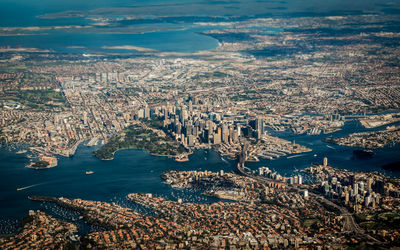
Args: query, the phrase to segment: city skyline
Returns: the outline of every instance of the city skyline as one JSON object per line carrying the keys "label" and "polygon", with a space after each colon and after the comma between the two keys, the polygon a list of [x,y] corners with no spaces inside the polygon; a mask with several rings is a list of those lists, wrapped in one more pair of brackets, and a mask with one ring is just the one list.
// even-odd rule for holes
{"label": "city skyline", "polygon": [[345,3],[340,1],[222,1],[139,1],[135,3],[123,0],[112,3],[108,1],[32,2],[25,0],[18,3],[0,2],[0,202],[0,249],[55,248],[159,249],[186,248],[257,249],[391,248],[400,246],[400,153],[400,6],[397,2],[368,0]]}

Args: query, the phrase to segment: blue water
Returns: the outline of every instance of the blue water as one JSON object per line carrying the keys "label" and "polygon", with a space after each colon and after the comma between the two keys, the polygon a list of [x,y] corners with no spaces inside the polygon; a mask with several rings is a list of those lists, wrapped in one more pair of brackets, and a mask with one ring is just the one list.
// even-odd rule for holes
{"label": "blue water", "polygon": [[[217,40],[211,37],[196,33],[202,28],[192,26],[197,22],[239,21],[258,17],[289,16],[340,15],[341,13],[371,11],[375,7],[377,12],[384,7],[376,5],[381,1],[375,0],[363,1],[359,0],[349,3],[337,0],[325,1],[310,1],[306,2],[298,0],[282,1],[261,1],[255,0],[241,1],[205,1],[175,0],[139,0],[135,1],[123,0],[108,1],[104,0],[89,0],[85,1],[77,0],[64,1],[56,0],[45,0],[41,1],[31,0],[1,0],[0,5],[0,27],[36,27],[82,25],[90,25],[97,22],[85,17],[91,17],[90,13],[94,13],[96,17],[103,12],[105,17],[113,19],[110,26],[98,29],[86,30],[72,29],[53,31],[46,31],[26,32],[30,35],[19,36],[11,35],[0,35],[0,46],[39,48],[65,53],[104,53],[109,50],[102,50],[101,46],[110,46],[127,45],[144,47],[169,52],[194,52],[215,49],[218,45]],[[81,17],[45,19],[40,17],[46,14],[62,13],[66,11],[76,11],[90,15]],[[267,27],[253,26],[264,34],[269,34],[282,31],[282,28],[271,29]],[[69,46],[83,46],[87,49],[70,49]],[[131,19],[125,22],[115,20],[115,18],[127,18]],[[119,8],[117,12],[110,12],[111,8]],[[207,27],[207,29],[215,29],[219,27]],[[125,50],[112,52],[131,52]],[[395,8],[398,4],[391,3]]]}
{"label": "blue water", "polygon": [[[40,209],[57,216],[61,213],[70,213],[40,203],[27,200],[28,195],[45,195],[118,202],[123,203],[126,195],[132,192],[149,192],[175,200],[179,197],[186,201],[209,202],[215,199],[203,197],[196,191],[175,190],[161,182],[160,174],[170,169],[191,170],[231,171],[236,164],[232,161],[223,161],[219,155],[212,150],[200,150],[191,155],[189,162],[179,163],[164,157],[153,156],[141,150],[126,150],[117,152],[113,161],[101,161],[91,155],[94,149],[81,145],[73,158],[59,157],[59,167],[39,171],[24,167],[29,162],[25,155],[19,155],[0,147],[0,234],[16,230],[18,222],[30,209]],[[193,52],[212,49],[218,45],[216,39],[198,33],[212,28],[208,27],[196,27],[188,22],[179,22],[163,23],[159,21],[146,23],[130,24],[128,27],[167,28],[171,30],[147,32],[140,34],[130,34],[129,29],[124,32],[112,33],[103,31],[81,32],[74,30],[43,31],[27,36],[0,36],[0,46],[19,46],[53,50],[57,52],[77,53],[116,52],[112,50],[104,50],[101,46],[114,46],[129,45],[150,48],[162,51]],[[334,149],[328,147],[328,144],[321,141],[324,135],[317,136],[295,135],[289,132],[271,132],[271,134],[311,147],[313,151],[300,157],[288,159],[284,157],[274,161],[264,160],[257,163],[246,163],[250,168],[255,169],[260,166],[267,166],[284,175],[291,175],[293,170],[307,167],[314,162],[322,162],[322,158],[328,156],[330,166],[358,171],[381,171],[380,165],[400,160],[400,145],[375,150],[375,156],[368,160],[357,160],[352,158],[353,148],[331,145]],[[138,1],[118,0],[114,1],[96,0],[71,0],[67,1],[51,0],[1,0],[0,5],[0,27],[15,27],[69,25],[85,25],[95,22],[84,18],[69,18],[47,19],[37,18],[41,15],[69,10],[87,11],[98,8],[113,7],[124,7],[135,4],[148,4],[162,2],[191,2],[188,0],[172,1],[142,0]],[[331,135],[342,136],[352,132],[365,130],[355,121],[346,124],[343,130]],[[264,32],[281,32],[281,29],[272,30],[264,27],[252,27],[263,29]],[[243,11],[243,16],[256,11],[249,8]],[[83,46],[85,49],[72,49],[68,46]],[[85,175],[86,170],[95,171],[93,175]],[[386,172],[391,176],[400,177],[398,173]],[[19,192],[15,189],[28,186],[32,186]],[[305,1],[291,1],[303,6]],[[366,1],[370,4],[375,1]]]}
{"label": "blue water", "polygon": [[[128,53],[134,51],[124,50],[105,50],[100,47],[105,46],[118,46],[129,45],[149,48],[162,51],[173,52],[194,52],[213,49],[218,46],[217,40],[207,36],[197,33],[203,31],[203,27],[198,28],[182,24],[170,23],[166,23],[155,20],[149,23],[145,21],[132,25],[110,28],[85,30],[75,29],[49,30],[26,32],[28,35],[12,35],[0,36],[0,46],[35,48],[65,53],[99,53],[111,52]],[[126,7],[135,4],[150,4],[157,1],[133,1],[122,0],[110,2],[108,1],[48,1],[50,0],[40,1],[27,0],[19,1],[4,1],[0,1],[0,27],[44,27],[53,26],[86,25],[96,23],[89,19],[76,17],[72,18],[62,18],[50,19],[40,18],[41,15],[71,10],[86,11],[106,7]],[[81,46],[86,48],[80,49],[71,49],[70,46]]]}
{"label": "blue water", "polygon": [[[375,131],[383,129],[388,125],[371,129],[366,129],[356,120],[346,122],[344,127],[340,131],[327,135],[322,134],[320,135],[310,136],[305,134],[301,135],[296,135],[289,131],[279,132],[268,130],[271,135],[276,136],[291,141],[295,140],[296,143],[300,144],[312,149],[312,152],[298,154],[302,156],[292,158],[282,157],[276,160],[268,160],[260,159],[260,162],[254,163],[250,162],[247,164],[251,169],[255,169],[261,166],[266,166],[286,176],[291,176],[294,170],[300,170],[310,166],[313,163],[321,164],[326,156],[331,167],[346,169],[352,171],[359,171],[372,172],[376,171],[384,173],[389,176],[396,178],[400,178],[400,172],[394,172],[382,170],[381,166],[388,163],[400,161],[400,144],[393,145],[389,145],[381,149],[374,150],[374,156],[370,159],[354,159],[353,152],[356,148],[331,144],[322,141],[323,138],[330,137],[342,137],[355,132]],[[400,123],[393,123],[398,126]]]}
{"label": "blue water", "polygon": [[[0,234],[2,234],[2,225],[13,222],[13,226],[9,225],[8,229],[17,229],[19,219],[31,209],[41,209],[57,217],[65,219],[65,215],[60,217],[60,208],[31,201],[26,198],[30,195],[43,195],[115,202],[119,203],[124,206],[132,206],[124,198],[127,194],[135,192],[148,192],[174,200],[182,197],[184,201],[197,202],[211,202],[217,200],[202,196],[200,190],[176,190],[162,183],[161,174],[169,169],[184,170],[201,170],[218,171],[222,169],[226,172],[234,170],[236,162],[223,160],[218,153],[213,150],[197,150],[190,157],[190,161],[180,163],[166,157],[153,156],[142,150],[128,150],[118,151],[113,161],[102,161],[92,156],[92,151],[97,148],[80,145],[75,155],[71,158],[59,157],[59,165],[55,168],[40,170],[25,168],[29,161],[25,154],[18,155],[4,147],[0,148],[0,212]],[[266,160],[245,163],[249,168],[256,169],[261,166],[267,166],[285,176],[292,176],[294,170],[298,170],[308,167],[313,163],[322,163],[323,157],[327,157],[330,166],[356,171],[376,171],[383,172],[380,167],[385,164],[400,160],[400,144],[376,150],[373,158],[367,160],[353,159],[352,154],[354,148],[331,145],[320,140],[328,135],[311,136],[303,135],[295,135],[289,131],[283,132],[268,131],[273,135],[302,144],[313,149],[311,153],[305,153],[298,157],[292,158],[282,157],[277,160]],[[334,132],[332,136],[343,136],[356,131],[366,131],[358,121],[347,121],[342,131]],[[400,173],[394,172],[384,172],[389,176],[400,178]],[[85,175],[86,170],[95,171],[92,175]],[[21,191],[15,189],[29,186],[30,187]],[[88,226],[82,226],[87,231]]]}
{"label": "blue water", "polygon": [[[39,203],[28,200],[28,195],[46,195],[60,197],[80,198],[92,200],[108,201],[123,200],[126,195],[133,192],[148,192],[175,200],[179,197],[187,201],[206,202],[216,200],[200,195],[200,191],[173,190],[170,186],[163,184],[160,175],[169,169],[186,170],[205,170],[218,171],[222,169],[226,171],[231,171],[231,163],[223,161],[219,155],[213,150],[200,150],[190,156],[190,161],[179,163],[166,157],[153,156],[141,150],[125,150],[117,152],[113,161],[102,161],[96,158],[91,154],[95,147],[88,147],[80,145],[74,157],[70,158],[64,157],[59,157],[59,165],[55,168],[40,170],[25,168],[29,161],[25,155],[19,155],[9,151],[5,148],[0,148],[0,229],[2,220],[18,220],[31,209],[41,209],[53,214],[51,210],[46,209]],[[86,170],[95,171],[92,175],[85,175]],[[19,191],[15,189],[25,187],[35,185],[35,186]]]}
{"label": "blue water", "polygon": [[[115,52],[115,50],[110,50],[102,49],[103,46],[122,46],[126,45],[144,47],[162,51],[173,52],[194,52],[204,50],[215,49],[218,45],[218,41],[208,36],[198,34],[197,30],[187,29],[177,29],[168,31],[150,32],[142,34],[118,34],[96,33],[80,33],[60,31],[52,31],[42,34],[19,36],[0,36],[0,46],[10,45],[12,47],[19,45],[23,47],[33,48],[37,48],[45,50],[49,49],[57,52],[78,53],[89,53],[98,52],[102,53],[109,52]],[[75,49],[67,48],[70,46],[83,46],[83,49]],[[118,52],[134,52],[129,50],[118,50]]]}

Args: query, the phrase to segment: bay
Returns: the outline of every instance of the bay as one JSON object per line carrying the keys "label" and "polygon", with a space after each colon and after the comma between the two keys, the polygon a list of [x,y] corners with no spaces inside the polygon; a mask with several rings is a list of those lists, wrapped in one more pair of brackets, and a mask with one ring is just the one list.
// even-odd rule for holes
{"label": "bay", "polygon": [[[59,165],[55,168],[40,170],[25,168],[29,161],[25,154],[17,154],[4,147],[0,148],[0,201],[2,205],[0,209],[0,234],[15,232],[19,225],[19,220],[31,209],[40,209],[58,218],[65,219],[64,215],[70,213],[51,206],[29,200],[27,196],[36,195],[75,198],[113,202],[126,206],[134,206],[125,200],[126,194],[140,192],[151,193],[173,200],[181,198],[186,202],[212,202],[218,199],[201,196],[201,190],[177,190],[163,183],[160,176],[163,172],[173,169],[182,171],[189,170],[201,170],[230,172],[235,170],[236,162],[225,159],[212,149],[197,150],[191,155],[189,162],[178,162],[166,157],[153,156],[142,150],[133,149],[118,151],[113,161],[102,161],[93,156],[92,152],[100,146],[88,147],[81,144],[73,157],[58,157]],[[346,169],[352,171],[379,171],[396,178],[400,178],[400,173],[381,170],[381,165],[400,160],[400,144],[391,145],[381,149],[374,150],[375,154],[372,159],[354,159],[352,153],[355,148],[328,144],[322,141],[327,135],[310,136],[306,135],[295,135],[289,131],[283,132],[269,131],[271,135],[280,137],[291,141],[293,140],[312,149],[312,152],[301,154],[297,157],[289,158],[285,156],[275,160],[263,160],[256,162],[247,162],[246,164],[250,169],[255,170],[259,167],[266,166],[285,176],[290,176],[314,163],[322,163],[324,157],[328,157],[328,162],[332,167]],[[354,132],[367,131],[357,120],[346,121],[342,130],[332,134],[332,136],[344,136]],[[88,232],[88,225],[82,226],[83,232]],[[85,171],[94,171],[94,174],[86,175]],[[23,191],[16,190],[22,187],[27,187]],[[379,127],[371,130],[383,129]]]}

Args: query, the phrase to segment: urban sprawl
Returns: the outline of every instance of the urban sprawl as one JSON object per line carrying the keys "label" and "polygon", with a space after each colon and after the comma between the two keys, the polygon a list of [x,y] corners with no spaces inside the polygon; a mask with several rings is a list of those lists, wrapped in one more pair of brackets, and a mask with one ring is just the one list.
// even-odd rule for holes
{"label": "urban sprawl", "polygon": [[[220,45],[215,50],[192,53],[170,53],[141,49],[133,54],[70,55],[47,52],[4,49],[0,57],[0,140],[3,145],[22,145],[32,159],[28,167],[39,169],[57,166],[57,156],[72,156],[81,142],[91,146],[102,144],[93,154],[103,160],[112,160],[116,151],[128,148],[141,148],[152,154],[171,157],[178,161],[188,161],[195,149],[212,148],[235,162],[232,172],[186,171],[167,171],[161,177],[167,185],[181,189],[195,188],[202,190],[202,194],[221,199],[215,203],[188,203],[181,199],[174,201],[152,194],[132,193],[125,196],[128,201],[152,211],[155,215],[145,214],[113,203],[61,197],[28,197],[39,202],[50,202],[82,214],[82,220],[101,227],[101,231],[80,235],[75,225],[39,211],[30,211],[17,235],[0,238],[0,249],[34,249],[81,247],[89,248],[126,249],[134,248],[149,249],[204,248],[239,249],[283,248],[330,249],[365,246],[386,248],[399,245],[400,182],[379,173],[350,172],[328,164],[328,159],[304,169],[290,177],[285,177],[266,167],[251,172],[245,167],[246,161],[270,160],[312,151],[306,146],[271,135],[271,131],[311,135],[327,134],[326,142],[368,150],[380,148],[400,142],[400,128],[393,123],[400,121],[400,112],[380,113],[389,110],[398,110],[400,104],[399,33],[376,31],[366,27],[384,28],[397,20],[397,16],[361,15],[279,18],[256,18],[232,22],[195,24],[223,26],[204,33],[217,39]],[[342,137],[334,136],[350,120],[358,120],[365,131]],[[268,33],[254,27],[284,28],[281,32]],[[327,31],[334,28],[344,31],[340,33]],[[352,32],[342,27],[352,27]]]}

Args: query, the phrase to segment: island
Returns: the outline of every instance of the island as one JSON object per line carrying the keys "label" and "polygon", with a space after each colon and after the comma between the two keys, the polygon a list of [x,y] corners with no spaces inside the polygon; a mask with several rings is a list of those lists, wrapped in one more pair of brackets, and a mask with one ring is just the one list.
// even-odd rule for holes
{"label": "island", "polygon": [[57,166],[58,162],[56,157],[52,156],[39,155],[39,161],[36,162],[32,162],[25,167],[35,169],[37,170],[51,168]]}

